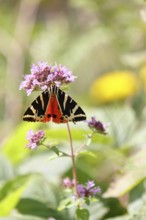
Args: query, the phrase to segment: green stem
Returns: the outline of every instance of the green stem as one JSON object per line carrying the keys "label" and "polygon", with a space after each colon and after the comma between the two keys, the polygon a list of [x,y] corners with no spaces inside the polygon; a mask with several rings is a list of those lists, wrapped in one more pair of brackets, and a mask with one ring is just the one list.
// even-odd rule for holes
{"label": "green stem", "polygon": [[75,184],[76,197],[77,195],[78,197],[77,184],[77,175],[75,163],[75,157],[73,147],[72,138],[70,129],[69,124],[67,121],[67,126],[69,137],[70,144],[71,154],[72,163],[73,177]]}

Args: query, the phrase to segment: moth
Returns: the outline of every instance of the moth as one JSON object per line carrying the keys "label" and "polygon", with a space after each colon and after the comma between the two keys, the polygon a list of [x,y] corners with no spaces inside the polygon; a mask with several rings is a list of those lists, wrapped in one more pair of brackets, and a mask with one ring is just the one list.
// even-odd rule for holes
{"label": "moth", "polygon": [[48,89],[41,93],[41,95],[36,98],[29,107],[24,114],[23,119],[24,121],[35,122],[48,122],[52,120],[53,122],[58,123],[66,123],[70,121],[74,122],[74,123],[79,121],[86,120],[86,115],[85,113],[79,105],[68,95],[63,91],[53,84]]}

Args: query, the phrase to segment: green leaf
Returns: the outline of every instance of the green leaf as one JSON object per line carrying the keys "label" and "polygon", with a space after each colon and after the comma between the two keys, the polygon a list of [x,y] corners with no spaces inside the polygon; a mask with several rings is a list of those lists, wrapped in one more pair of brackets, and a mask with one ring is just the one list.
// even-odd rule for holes
{"label": "green leaf", "polygon": [[59,150],[57,147],[54,146],[49,149],[51,150],[55,153],[56,153],[58,157],[67,156],[68,158],[69,155]]}
{"label": "green leaf", "polygon": [[36,216],[46,218],[48,218],[48,216],[52,217],[56,219],[62,220],[66,219],[60,214],[62,213],[60,213],[54,209],[52,209],[49,205],[39,201],[32,199],[28,198],[25,198],[21,199],[19,203],[18,203],[16,208],[21,214],[28,215]]}
{"label": "green leaf", "polygon": [[64,152],[59,150],[57,147],[54,146],[50,148],[50,151],[52,151],[56,154],[54,155],[49,156],[49,161],[52,160],[54,160],[60,157],[70,157],[70,155]]}
{"label": "green leaf", "polygon": [[90,199],[86,197],[84,199],[85,202],[89,207],[90,203]]}
{"label": "green leaf", "polygon": [[20,176],[16,178],[13,180],[6,182],[7,183],[3,185],[0,190],[0,216],[7,216],[11,212],[18,202],[21,196],[25,189],[28,182],[30,176],[28,175],[23,175],[25,176]]}
{"label": "green leaf", "polygon": [[54,147],[51,147],[50,151],[51,150],[58,155],[57,156],[61,155],[60,154],[60,152],[57,147],[53,146]]}
{"label": "green leaf", "polygon": [[76,211],[76,214],[77,220],[89,220],[89,211],[86,209],[79,209],[79,207]]}
{"label": "green leaf", "polygon": [[65,209],[65,208],[69,208],[76,205],[77,204],[73,203],[72,198],[69,198],[62,200],[58,207],[58,211],[61,211]]}

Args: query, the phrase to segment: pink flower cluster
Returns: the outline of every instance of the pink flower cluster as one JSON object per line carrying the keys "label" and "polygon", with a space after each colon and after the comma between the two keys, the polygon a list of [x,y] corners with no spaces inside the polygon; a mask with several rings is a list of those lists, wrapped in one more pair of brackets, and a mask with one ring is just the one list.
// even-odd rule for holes
{"label": "pink flower cluster", "polygon": [[37,147],[44,139],[44,135],[45,135],[43,131],[42,130],[38,130],[36,133],[32,130],[29,130],[27,134],[26,139],[28,140],[28,144],[26,146],[28,147],[26,148],[33,149],[37,148]]}
{"label": "pink flower cluster", "polygon": [[100,133],[105,135],[106,133],[107,135],[106,129],[108,125],[106,125],[99,121],[97,121],[95,117],[91,117],[91,120],[89,121],[87,121],[87,123],[90,129],[91,129],[95,132]]}
{"label": "pink flower cluster", "polygon": [[36,65],[33,64],[31,68],[31,74],[27,75],[25,75],[24,80],[20,85],[19,90],[23,89],[26,91],[27,95],[30,95],[32,92],[33,91],[38,89],[45,90],[53,83],[57,85],[58,87],[63,84],[67,84],[74,81],[76,77],[73,75],[71,71],[67,69],[68,68],[62,65],[63,64],[57,65],[53,65],[55,66],[50,65],[46,62],[40,62]]}
{"label": "pink flower cluster", "polygon": [[97,193],[101,193],[101,189],[98,187],[96,187],[94,181],[89,181],[85,184],[87,185],[78,184],[77,187],[78,195],[83,198],[86,197],[92,197],[96,195]]}
{"label": "pink flower cluster", "polygon": [[[97,193],[101,193],[101,189],[99,187],[95,186],[95,185],[94,181],[88,181],[85,185],[81,184],[77,184],[77,186],[78,196],[83,198],[88,197],[92,197],[96,195]],[[65,187],[68,188],[74,188],[75,184],[74,180],[72,180],[68,177],[66,177],[63,181]]]}
{"label": "pink flower cluster", "polygon": [[75,182],[74,179],[72,180],[68,177],[67,177],[64,179],[63,180],[64,187],[69,188],[73,188],[75,186]]}

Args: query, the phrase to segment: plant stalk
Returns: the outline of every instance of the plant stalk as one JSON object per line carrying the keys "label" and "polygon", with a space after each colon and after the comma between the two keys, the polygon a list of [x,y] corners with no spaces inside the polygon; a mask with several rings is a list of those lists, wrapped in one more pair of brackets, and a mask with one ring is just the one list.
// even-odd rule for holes
{"label": "plant stalk", "polygon": [[75,184],[75,189],[76,195],[78,198],[77,184],[77,175],[75,163],[75,158],[73,146],[72,138],[70,129],[69,124],[67,121],[67,126],[69,138],[70,143],[71,155],[72,163],[73,177]]}

